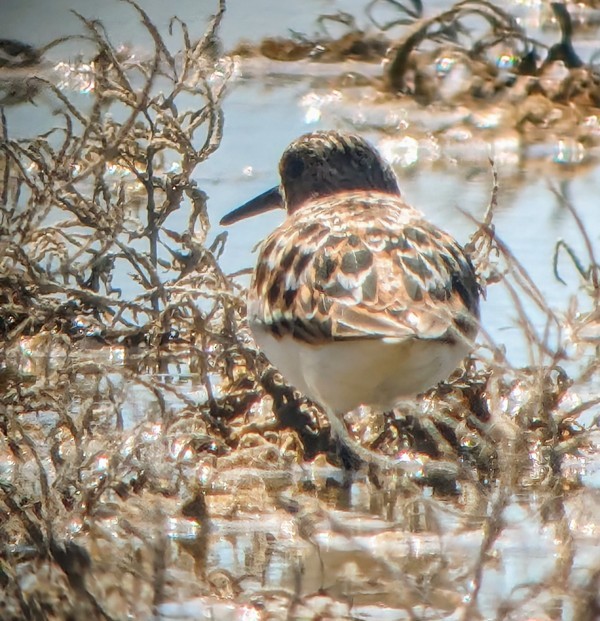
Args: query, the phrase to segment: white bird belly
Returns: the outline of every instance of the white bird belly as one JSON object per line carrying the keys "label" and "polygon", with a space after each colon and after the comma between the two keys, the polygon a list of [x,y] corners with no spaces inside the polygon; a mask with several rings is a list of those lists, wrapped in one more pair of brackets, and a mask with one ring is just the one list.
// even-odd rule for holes
{"label": "white bird belly", "polygon": [[383,410],[390,410],[401,400],[427,390],[448,377],[470,350],[468,342],[454,342],[410,338],[396,341],[375,339],[361,339],[329,342],[322,345],[312,345],[296,340],[289,336],[278,339],[256,324],[252,328],[257,343],[274,367],[278,369],[289,383],[331,412],[343,414],[361,405],[371,406]]}

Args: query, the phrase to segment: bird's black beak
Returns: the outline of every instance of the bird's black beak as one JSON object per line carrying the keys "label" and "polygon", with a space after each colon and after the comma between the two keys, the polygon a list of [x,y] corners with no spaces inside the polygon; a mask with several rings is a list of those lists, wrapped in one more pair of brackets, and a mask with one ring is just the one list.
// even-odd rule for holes
{"label": "bird's black beak", "polygon": [[220,221],[220,225],[225,226],[230,225],[243,219],[257,215],[276,208],[284,208],[284,200],[279,188],[279,186],[275,186],[225,215]]}

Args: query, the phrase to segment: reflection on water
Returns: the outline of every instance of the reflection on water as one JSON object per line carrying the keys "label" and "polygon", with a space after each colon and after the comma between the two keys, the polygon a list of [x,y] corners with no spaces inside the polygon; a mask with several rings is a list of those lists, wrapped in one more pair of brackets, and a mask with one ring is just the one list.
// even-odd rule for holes
{"label": "reflection on water", "polygon": [[[595,215],[594,197],[598,194],[600,174],[592,159],[598,150],[584,151],[582,143],[559,131],[548,132],[547,141],[526,145],[516,131],[497,129],[498,117],[506,112],[500,105],[485,112],[464,107],[430,110],[407,99],[376,103],[369,89],[331,89],[331,76],[344,72],[344,67],[327,65],[300,68],[302,72],[318,72],[312,78],[302,74],[295,62],[276,65],[278,73],[272,73],[273,65],[263,62],[263,73],[247,68],[235,70],[224,105],[226,129],[220,149],[197,170],[199,185],[210,194],[209,209],[214,223],[232,208],[276,183],[278,157],[290,141],[307,130],[330,127],[359,128],[397,168],[404,196],[437,224],[465,243],[475,226],[457,210],[465,210],[476,218],[482,217],[489,199],[491,176],[488,158],[492,156],[500,174],[501,194],[495,224],[498,233],[529,272],[552,307],[561,307],[584,283],[563,255],[560,266],[566,285],[554,278],[553,258],[557,241],[563,238],[575,251],[583,246],[573,217],[559,204],[553,193],[560,185],[578,211],[592,240],[600,237],[600,221]],[[26,24],[44,9],[32,0],[19,4],[3,4],[4,26],[11,25],[11,37],[21,36],[29,42],[63,34],[70,23],[76,32],[81,27],[67,11],[69,2],[55,4],[44,33]],[[252,249],[284,216],[275,212],[228,229],[229,240],[222,260],[225,271],[236,272],[253,265]],[[512,302],[500,288],[491,287],[483,311],[483,321],[494,340],[508,346],[510,359],[517,364],[525,363],[520,335],[514,326]],[[282,6],[275,9],[265,1],[271,20],[261,20],[260,28],[251,31],[254,37],[280,31],[280,24],[292,24],[299,30],[313,32],[313,19],[322,9],[317,1],[302,9]],[[10,135],[47,131],[49,118],[47,105],[7,108]],[[89,71],[60,60],[55,67],[57,82],[79,93],[83,103],[89,86]],[[89,3],[76,5],[81,14],[102,17],[114,40],[128,42],[117,15],[128,9],[119,4],[109,9]],[[232,44],[248,33],[245,25],[255,19],[241,3],[231,2],[223,34],[224,42]],[[160,27],[170,16],[169,8],[158,5],[146,8]],[[195,4],[182,3],[177,14],[193,23],[197,21]],[[115,286],[130,294],[132,282],[127,273],[116,273]],[[590,136],[600,134],[599,116],[590,116],[587,123]],[[544,316],[529,308],[537,328],[543,329]],[[365,71],[364,63],[350,63],[348,69]],[[77,41],[51,51],[67,53]],[[252,60],[243,67],[260,67],[260,60]],[[360,15],[360,2],[347,8]],[[539,8],[525,12],[530,18]]]}
{"label": "reflection on water", "polygon": [[[584,584],[600,558],[598,516],[600,497],[592,482],[598,468],[584,451],[565,460],[560,473],[552,472],[543,435],[535,443],[535,424],[528,434],[529,452],[524,461],[515,444],[500,458],[499,481],[465,478],[451,491],[416,483],[396,474],[348,473],[328,464],[323,455],[309,463],[298,459],[296,433],[276,430],[270,410],[256,403],[242,420],[232,421],[232,432],[238,436],[237,448],[212,441],[208,425],[189,404],[206,402],[201,374],[186,365],[183,352],[153,368],[144,357],[126,359],[119,348],[60,348],[60,340],[23,341],[21,369],[28,374],[29,384],[60,381],[62,355],[75,361],[79,380],[69,387],[75,396],[61,420],[54,413],[20,416],[20,423],[28,427],[28,442],[44,447],[44,436],[51,432],[51,444],[36,454],[48,464],[48,484],[63,489],[63,467],[85,446],[80,485],[90,494],[108,485],[84,520],[67,514],[69,532],[76,541],[95,540],[95,568],[108,572],[109,583],[122,570],[114,565],[114,547],[138,549],[138,563],[146,572],[159,541],[167,566],[168,594],[158,610],[161,619],[233,618],[316,618],[411,619],[418,610],[427,618],[494,618],[500,608],[515,608],[517,620],[529,609],[534,616],[548,605],[548,591],[535,585],[559,585],[561,577],[568,581],[565,606]],[[507,421],[533,415],[537,402],[523,375],[502,403],[511,418],[502,423],[496,410],[491,427],[513,426]],[[36,461],[17,458],[0,462],[0,477],[36,481]],[[551,415],[566,416],[577,406],[576,393],[569,391]],[[46,348],[51,348],[54,365],[47,369]],[[75,426],[73,436],[64,424]]]}
{"label": "reflection on water", "polygon": [[[451,492],[390,473],[345,473],[319,456],[312,463],[301,460],[297,431],[281,430],[266,399],[246,402],[244,420],[220,422],[204,404],[221,398],[219,373],[176,350],[156,361],[117,346],[72,350],[63,340],[24,338],[19,349],[20,397],[29,407],[1,419],[1,484],[17,476],[31,483],[31,498],[59,490],[65,507],[92,507],[90,515],[59,510],[49,519],[83,545],[92,537],[96,565],[109,576],[98,599],[107,606],[125,593],[139,591],[145,615],[163,619],[237,619],[302,618],[413,619],[540,618],[586,620],[586,600],[593,610],[599,558],[599,466],[590,449],[598,444],[597,431],[581,439],[564,420],[592,425],[597,407],[578,420],[577,408],[596,395],[593,381],[536,395],[536,373],[509,376],[500,397],[490,388],[484,397],[496,416],[485,430],[509,440],[507,454],[489,454],[489,462],[499,459],[499,481],[487,473],[459,480]],[[597,152],[559,132],[534,145],[524,145],[517,131],[501,131],[501,109],[448,108],[433,112],[401,99],[376,103],[361,89],[331,88],[330,77],[341,69],[251,64],[234,68],[225,104],[225,133],[220,149],[198,168],[198,185],[210,195],[209,209],[212,221],[277,182],[277,162],[284,147],[302,132],[322,127],[358,127],[396,167],[406,199],[463,242],[476,226],[460,209],[480,220],[489,201],[492,178],[488,155],[493,157],[500,176],[499,204],[494,220],[495,230],[526,269],[551,308],[567,311],[571,297],[587,284],[566,252],[559,255],[558,271],[564,283],[555,278],[553,260],[557,239],[563,239],[587,268],[589,261],[576,220],[558,194],[569,198],[594,245],[599,241]],[[249,32],[255,37],[294,29],[311,31],[315,14],[330,9],[320,0],[303,3],[241,2],[231,1],[222,36],[227,47]],[[36,43],[79,27],[66,10],[73,1],[43,2],[2,3],[0,33]],[[502,286],[490,286],[483,309],[483,326],[515,366],[532,362],[514,300]],[[252,249],[284,215],[272,213],[231,228],[221,264],[233,273],[253,264]],[[132,20],[121,17],[126,5],[77,2],[78,12],[103,19],[113,39],[143,50],[148,41],[138,43]],[[83,103],[94,87],[84,66],[55,55],[79,53],[79,42],[53,49],[53,72],[70,78],[57,85]],[[5,109],[12,136],[47,129],[55,100]],[[202,23],[215,7],[183,1],[176,6],[181,18]],[[452,439],[468,453],[480,436],[459,419]],[[166,27],[172,6],[150,1],[144,4],[159,27]],[[63,404],[52,403],[50,388],[67,384],[62,367],[76,360]],[[528,299],[522,302],[541,333],[548,316]],[[133,290],[129,273],[116,273],[113,284],[127,294]],[[588,321],[589,345],[597,345],[597,317]],[[518,13],[539,20],[544,8],[539,4]],[[69,464],[80,460],[79,481],[68,480]],[[80,336],[95,337],[94,324],[81,321]],[[48,464],[47,478],[39,477],[34,454]],[[1,377],[8,398],[16,398],[11,378]],[[598,117],[589,116],[589,135],[598,135]],[[228,430],[221,442],[215,439],[219,422]],[[544,409],[539,403],[550,396],[557,401]],[[29,387],[46,389],[40,401]],[[338,4],[356,11],[357,1]],[[124,172],[116,168],[107,172],[121,179]],[[125,550],[123,558],[115,558],[115,547]],[[46,29],[35,28],[43,14]]]}

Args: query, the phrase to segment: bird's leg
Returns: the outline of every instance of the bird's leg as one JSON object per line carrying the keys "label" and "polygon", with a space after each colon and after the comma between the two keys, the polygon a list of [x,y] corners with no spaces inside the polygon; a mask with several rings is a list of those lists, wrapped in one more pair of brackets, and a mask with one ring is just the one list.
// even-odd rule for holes
{"label": "bird's leg", "polygon": [[378,453],[364,447],[357,441],[352,438],[345,424],[343,417],[327,410],[327,416],[331,426],[332,433],[348,452],[354,457],[370,466],[375,466],[382,470],[396,470],[404,473],[413,475],[422,469],[423,464],[417,460],[406,460],[404,455],[402,459],[398,459]]}
{"label": "bird's leg", "polygon": [[397,482],[403,481],[411,485],[430,485],[441,490],[456,492],[458,480],[470,481],[474,485],[480,487],[480,483],[471,470],[462,466],[459,461],[441,459],[415,458],[403,452],[397,458],[378,453],[363,446],[351,437],[341,416],[328,412],[327,413],[333,435],[355,460],[367,464],[370,470],[370,478],[374,473],[377,479],[379,474],[384,473],[400,475]]}

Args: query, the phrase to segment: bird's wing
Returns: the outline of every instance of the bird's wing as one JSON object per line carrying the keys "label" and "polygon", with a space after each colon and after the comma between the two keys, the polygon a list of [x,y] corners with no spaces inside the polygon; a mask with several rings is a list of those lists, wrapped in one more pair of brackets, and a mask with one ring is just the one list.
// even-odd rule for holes
{"label": "bird's wing", "polygon": [[287,335],[314,344],[339,340],[373,338],[398,339],[412,338],[445,339],[458,332],[472,337],[476,331],[479,291],[472,265],[455,240],[423,219],[421,214],[407,205],[398,197],[359,193],[323,199],[292,214],[263,244],[251,289],[250,300],[250,318],[279,337]]}

